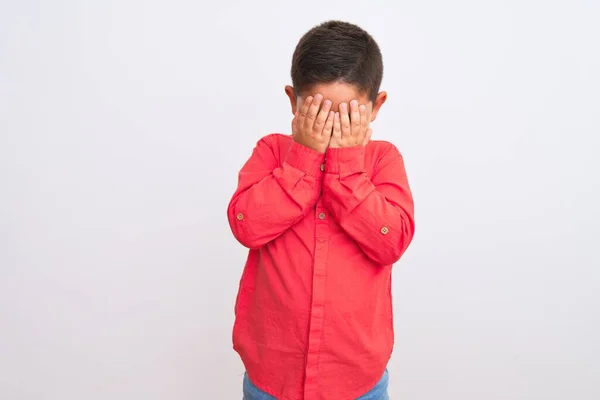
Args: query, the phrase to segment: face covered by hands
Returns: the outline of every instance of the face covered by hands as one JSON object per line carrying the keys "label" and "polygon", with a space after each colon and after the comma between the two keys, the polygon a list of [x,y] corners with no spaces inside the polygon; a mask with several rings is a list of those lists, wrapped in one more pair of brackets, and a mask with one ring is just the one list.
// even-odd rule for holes
{"label": "face covered by hands", "polygon": [[358,100],[352,100],[349,105],[345,102],[339,103],[337,112],[332,111],[332,101],[324,98],[320,93],[306,98],[302,104],[300,109],[296,111],[292,124],[292,135],[295,141],[323,154],[328,147],[337,148],[364,146],[370,141],[372,131],[369,127],[371,118],[367,112],[367,105],[359,104]]}

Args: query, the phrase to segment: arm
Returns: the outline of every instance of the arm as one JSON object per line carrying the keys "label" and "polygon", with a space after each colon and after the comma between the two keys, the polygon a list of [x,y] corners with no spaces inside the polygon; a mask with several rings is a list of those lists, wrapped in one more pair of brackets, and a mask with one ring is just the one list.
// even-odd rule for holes
{"label": "arm", "polygon": [[276,238],[302,218],[315,204],[320,195],[322,184],[321,166],[324,161],[324,153],[330,141],[334,114],[330,109],[331,101],[327,100],[322,104],[323,96],[318,94],[306,98],[292,121],[292,133],[293,141],[280,167],[274,152],[280,146],[274,146],[280,135],[271,135],[259,141],[252,155],[240,172],[238,187],[228,207],[228,218],[233,234],[242,245],[252,249],[259,248]]}
{"label": "arm", "polygon": [[228,219],[233,234],[241,244],[249,248],[258,248],[273,240],[301,219],[317,201],[322,185],[322,174],[320,167],[324,160],[324,154],[318,152],[295,142],[291,144],[283,163],[279,166],[274,152],[277,135],[271,135],[260,140],[249,159],[239,173],[238,187],[229,204],[228,211]]}
{"label": "arm", "polygon": [[388,148],[381,157],[371,179],[366,174],[364,158],[364,146],[328,149],[326,159],[326,172],[323,185],[323,194],[324,204],[346,233],[355,240],[364,253],[373,261],[382,265],[389,265],[398,261],[412,240],[414,232],[413,201],[406,175],[402,156],[393,145],[388,144]]}

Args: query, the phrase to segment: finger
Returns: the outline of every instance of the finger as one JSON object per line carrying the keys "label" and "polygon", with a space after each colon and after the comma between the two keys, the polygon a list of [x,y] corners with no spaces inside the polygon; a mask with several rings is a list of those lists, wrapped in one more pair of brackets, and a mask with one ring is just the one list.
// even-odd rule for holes
{"label": "finger", "polygon": [[331,106],[331,101],[329,100],[325,100],[322,107],[318,114],[314,124],[313,129],[316,132],[321,133],[328,117]]}
{"label": "finger", "polygon": [[322,99],[322,95],[318,94],[315,95],[306,115],[306,119],[305,123],[310,125],[311,128],[313,125],[318,113],[321,103]]}
{"label": "finger", "polygon": [[306,98],[300,111],[299,114],[300,117],[303,118],[307,115],[308,110],[313,100],[313,98],[314,97],[310,96]]}
{"label": "finger", "polygon": [[341,126],[341,135],[344,136],[350,136],[351,134],[350,120],[349,116],[348,107],[346,103],[341,103],[339,107],[339,111]]}
{"label": "finger", "polygon": [[334,116],[333,126],[332,137],[339,139],[340,139],[342,134],[341,129],[340,113],[336,112]]}
{"label": "finger", "polygon": [[323,130],[322,135],[325,137],[331,136],[334,122],[334,117],[335,113],[333,111],[329,111]]}
{"label": "finger", "polygon": [[367,129],[367,130],[364,141],[363,142],[363,146],[365,146],[370,142],[373,131],[372,129]]}
{"label": "finger", "polygon": [[361,124],[359,107],[357,99],[350,102],[350,113],[351,129],[352,135],[356,136],[366,133],[361,131]]}
{"label": "finger", "polygon": [[369,127],[369,122],[366,110],[367,109],[365,105],[360,105],[359,107],[360,121],[360,131],[365,133],[368,131]]}

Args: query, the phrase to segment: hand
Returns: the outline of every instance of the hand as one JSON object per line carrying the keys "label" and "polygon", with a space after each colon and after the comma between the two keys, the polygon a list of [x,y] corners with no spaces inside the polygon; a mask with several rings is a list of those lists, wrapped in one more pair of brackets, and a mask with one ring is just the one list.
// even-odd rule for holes
{"label": "hand", "polygon": [[311,96],[307,97],[301,109],[297,111],[292,122],[292,134],[293,138],[296,142],[324,154],[329,145],[332,133],[334,114],[331,110],[331,101],[325,100],[322,105],[323,95],[317,94],[313,97]]}
{"label": "hand", "polygon": [[332,135],[330,145],[331,148],[337,148],[361,146],[365,146],[370,140],[373,131],[369,127],[369,120],[367,114],[365,105],[359,105],[355,99],[350,102],[350,112],[348,112],[348,105],[342,102],[339,107],[339,112],[335,114]]}

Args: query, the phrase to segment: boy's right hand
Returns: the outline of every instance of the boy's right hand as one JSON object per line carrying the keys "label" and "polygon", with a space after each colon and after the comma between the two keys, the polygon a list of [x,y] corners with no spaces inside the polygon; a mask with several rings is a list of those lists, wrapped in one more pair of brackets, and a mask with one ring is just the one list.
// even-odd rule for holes
{"label": "boy's right hand", "polygon": [[317,94],[313,97],[311,96],[307,97],[300,110],[296,112],[295,116],[292,122],[292,134],[294,141],[321,153],[324,153],[329,145],[333,128],[334,112],[330,111],[331,107],[331,101],[327,100],[323,101],[322,95]]}

